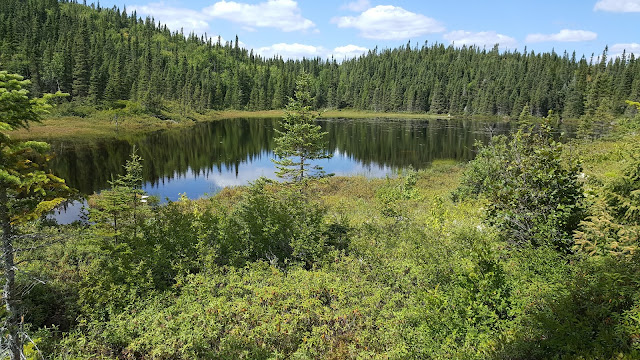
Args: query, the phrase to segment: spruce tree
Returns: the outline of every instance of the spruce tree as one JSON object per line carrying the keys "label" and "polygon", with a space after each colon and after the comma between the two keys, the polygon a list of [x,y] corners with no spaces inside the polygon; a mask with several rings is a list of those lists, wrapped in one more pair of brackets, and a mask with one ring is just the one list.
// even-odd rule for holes
{"label": "spruce tree", "polygon": [[73,73],[73,96],[79,98],[85,98],[89,93],[91,70],[90,65],[91,61],[90,57],[90,48],[86,24],[83,23],[79,31],[76,35],[74,43],[73,60],[74,60]]}
{"label": "spruce tree", "polygon": [[93,205],[90,209],[89,215],[90,219],[103,234],[113,238],[117,244],[122,235],[126,237],[137,237],[139,224],[140,224],[141,211],[145,210],[143,199],[145,193],[142,189],[142,184],[143,180],[142,173],[142,159],[137,153],[135,145],[129,159],[124,166],[126,174],[117,176],[116,178],[109,181],[111,188],[102,192],[98,195],[94,196],[92,201]]}
{"label": "spruce tree", "polygon": [[12,130],[29,127],[29,123],[39,121],[39,116],[49,108],[47,101],[53,96],[60,96],[64,94],[48,95],[41,99],[29,99],[26,89],[31,84],[21,76],[0,70],[0,220],[2,259],[4,315],[5,323],[1,340],[2,348],[8,348],[11,360],[24,360],[23,347],[23,337],[21,333],[20,296],[15,282],[16,272],[15,258],[19,233],[18,225],[23,222],[34,219],[51,210],[62,202],[69,191],[64,181],[51,173],[47,167],[50,146],[46,143],[33,141],[25,142],[14,140],[7,134]]}
{"label": "spruce tree", "polygon": [[438,80],[434,88],[432,99],[429,112],[433,114],[441,114],[446,112],[446,107],[444,93],[442,84]]}
{"label": "spruce tree", "polygon": [[326,152],[327,144],[326,137],[327,133],[321,131],[321,127],[313,123],[318,115],[310,108],[313,101],[310,91],[311,81],[310,74],[302,73],[296,82],[295,97],[290,99],[286,109],[282,124],[283,130],[278,130],[279,135],[276,139],[276,146],[274,153],[279,159],[272,160],[278,169],[277,175],[282,178],[296,182],[302,182],[306,179],[324,177],[325,173],[320,165],[311,165],[310,161],[332,158],[332,154]]}

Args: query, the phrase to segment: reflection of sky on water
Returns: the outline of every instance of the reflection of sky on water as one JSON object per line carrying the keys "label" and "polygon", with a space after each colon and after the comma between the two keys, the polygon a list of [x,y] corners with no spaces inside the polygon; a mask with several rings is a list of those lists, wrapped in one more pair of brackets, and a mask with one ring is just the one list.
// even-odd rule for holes
{"label": "reflection of sky on water", "polygon": [[[181,193],[186,193],[187,197],[193,199],[202,197],[206,194],[213,195],[225,187],[239,186],[246,185],[262,177],[277,179],[275,164],[270,160],[274,157],[273,153],[265,151],[259,156],[239,162],[237,170],[235,166],[223,167],[219,170],[215,167],[206,172],[201,171],[197,173],[190,169],[183,173],[175,173],[169,177],[165,177],[153,182],[147,182],[142,188],[150,195],[158,196],[162,201],[166,198],[172,201],[176,201]],[[337,176],[361,175],[369,177],[382,177],[393,172],[390,167],[375,165],[366,165],[337,150],[336,150],[332,158],[315,161],[312,165],[320,165],[328,173],[333,173]]]}
{"label": "reflection of sky on water", "polygon": [[59,224],[69,224],[75,221],[80,220],[83,214],[82,210],[86,203],[86,201],[77,201],[77,200],[67,204],[63,207],[55,210],[49,215],[47,217],[55,219]]}
{"label": "reflection of sky on water", "polygon": [[[153,182],[147,182],[143,185],[143,189],[148,195],[156,196],[163,202],[167,199],[171,201],[177,201],[184,192],[189,199],[197,199],[207,195],[212,195],[227,187],[247,185],[261,177],[266,177],[272,179],[277,179],[275,174],[276,170],[275,164],[271,160],[274,156],[272,152],[265,152],[259,156],[247,159],[239,163],[238,167],[232,166],[211,169],[205,172],[201,171],[196,173],[190,168],[184,173],[175,172],[172,176],[159,179]],[[336,176],[362,175],[368,177],[383,177],[394,172],[391,167],[374,164],[366,164],[354,159],[343,152],[336,150],[331,159],[325,159],[313,162],[312,165],[321,165],[327,174],[332,173]],[[68,224],[81,218],[82,208],[86,205],[86,201],[75,201],[67,205],[65,209],[56,210],[52,216],[61,224]]]}
{"label": "reflection of sky on water", "polygon": [[[152,134],[136,143],[144,160],[146,182],[142,187],[148,194],[156,196],[162,201],[166,199],[176,201],[182,193],[192,199],[214,194],[226,187],[247,185],[261,177],[276,179],[272,152],[276,121],[268,120],[227,120],[200,124],[187,130],[161,132]],[[436,159],[468,160],[474,156],[472,150],[475,140],[488,141],[488,135],[477,131],[487,126],[473,121],[368,119],[364,120],[320,120],[328,134],[329,149],[335,155],[330,159],[319,160],[311,165],[321,165],[326,173],[338,176],[350,176],[383,177],[393,173],[395,169],[412,166],[420,170]],[[105,141],[96,143],[93,147],[70,146],[68,151],[61,151],[59,167],[62,177],[73,181],[84,194],[91,194],[107,187],[110,175],[120,172],[130,153],[132,144],[125,141]],[[56,217],[62,222],[78,219],[82,204],[77,202]],[[510,129],[507,123],[494,124],[497,133],[506,133]]]}

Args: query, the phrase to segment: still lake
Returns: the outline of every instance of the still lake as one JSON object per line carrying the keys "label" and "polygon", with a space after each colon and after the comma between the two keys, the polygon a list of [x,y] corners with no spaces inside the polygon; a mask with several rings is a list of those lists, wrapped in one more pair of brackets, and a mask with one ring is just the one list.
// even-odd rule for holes
{"label": "still lake", "polygon": [[[174,201],[184,192],[191,199],[215,193],[228,186],[245,185],[261,177],[275,178],[275,167],[272,163],[275,131],[280,124],[280,119],[232,119],[200,123],[191,127],[153,133],[134,141],[111,139],[88,142],[51,142],[56,156],[52,162],[52,170],[82,194],[91,194],[107,188],[109,179],[121,173],[134,145],[143,159],[144,190],[149,194]],[[385,177],[411,165],[416,169],[426,168],[433,160],[446,159],[465,161],[473,158],[475,140],[487,142],[491,136],[510,132],[512,126],[507,122],[482,122],[475,120],[447,120],[381,119],[322,119],[317,122],[328,134],[329,150],[334,157],[318,162],[326,172],[338,175],[363,175],[369,177]],[[56,217],[61,223],[77,218],[81,206],[77,204]]]}

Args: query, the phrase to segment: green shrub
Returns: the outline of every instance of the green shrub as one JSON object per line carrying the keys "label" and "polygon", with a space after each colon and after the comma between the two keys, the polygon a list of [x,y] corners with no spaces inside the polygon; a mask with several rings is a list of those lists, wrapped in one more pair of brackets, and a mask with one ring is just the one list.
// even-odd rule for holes
{"label": "green shrub", "polygon": [[462,185],[453,195],[458,199],[475,195],[483,195],[487,201],[487,220],[503,232],[505,238],[513,245],[522,246],[528,244],[538,246],[549,244],[565,251],[571,247],[571,235],[583,216],[583,198],[582,187],[578,177],[582,167],[575,161],[565,164],[561,158],[563,145],[553,139],[550,128],[544,125],[537,128],[521,129],[510,139],[504,136],[496,136],[488,146],[481,146],[477,157],[469,165],[463,176]]}
{"label": "green shrub", "polygon": [[241,265],[248,261],[265,260],[282,265],[288,262],[301,262],[309,266],[320,259],[325,252],[327,226],[324,221],[325,209],[302,192],[302,188],[295,186],[268,186],[266,179],[260,179],[250,186],[244,197],[236,206],[228,218],[224,228],[225,238],[220,258],[223,263]]}
{"label": "green shrub", "polygon": [[184,198],[176,202],[170,202],[158,208],[153,217],[144,222],[141,230],[142,236],[136,245],[140,250],[141,255],[147,256],[157,289],[164,289],[174,284],[177,277],[206,270],[212,266],[218,254],[222,236],[220,231],[224,217],[216,213],[217,204],[213,203],[206,206],[201,206],[197,203]]}
{"label": "green shrub", "polygon": [[632,153],[623,175],[615,178],[598,192],[599,196],[591,208],[592,214],[584,221],[580,223],[580,229],[574,235],[576,247],[592,255],[619,255],[629,256],[636,253],[640,244],[640,153]]}
{"label": "green shrub", "polygon": [[572,264],[564,263],[555,250],[539,248],[526,250],[512,262],[512,291],[518,295],[512,314],[515,315],[511,332],[497,358],[504,359],[544,359],[548,358],[569,359],[604,359],[625,358],[638,358],[637,336],[640,331],[640,323],[634,317],[637,310],[640,268],[636,259],[632,262],[611,258],[572,259]]}
{"label": "green shrub", "polygon": [[76,101],[65,101],[58,105],[52,112],[52,114],[60,116],[74,116],[84,118],[89,116],[95,114],[97,110],[96,110],[95,106]]}
{"label": "green shrub", "polygon": [[406,216],[406,211],[403,211],[404,205],[401,201],[408,200],[415,200],[419,198],[419,195],[416,188],[416,185],[418,178],[417,172],[411,167],[404,174],[400,172],[398,179],[391,179],[387,177],[385,185],[378,188],[375,195],[380,205],[380,210],[383,215],[387,217],[400,218],[404,215]]}

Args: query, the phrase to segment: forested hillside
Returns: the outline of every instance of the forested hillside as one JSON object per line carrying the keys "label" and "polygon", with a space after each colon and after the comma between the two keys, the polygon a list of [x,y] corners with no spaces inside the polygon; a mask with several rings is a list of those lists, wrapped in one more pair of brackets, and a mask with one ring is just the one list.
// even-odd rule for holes
{"label": "forested hillside", "polygon": [[[0,269],[3,305],[0,309],[0,359],[524,359],[640,359],[640,62],[632,56],[580,56],[448,47],[438,44],[372,51],[360,58],[344,61],[263,59],[231,42],[180,33],[126,11],[55,0],[0,0]],[[187,169],[198,174],[226,166],[238,168],[245,158],[262,156],[264,148],[273,149],[283,182],[260,178],[247,186],[230,186],[210,197],[162,202],[144,191],[148,173],[187,178]],[[319,125],[314,107],[518,117],[486,123],[475,118],[427,120],[461,127],[441,134],[405,121],[397,130],[373,124],[336,127],[342,119]],[[130,132],[133,121],[148,133],[157,128],[144,126],[149,119],[170,127],[230,114],[207,109],[285,109],[283,120],[266,127],[253,119],[207,122],[207,132],[158,131],[137,142]],[[94,126],[95,156],[58,159],[59,173],[51,171],[52,153],[88,146],[78,134],[68,147],[49,145],[26,131],[48,113],[40,132],[61,133]],[[319,178],[325,169],[308,161],[341,154],[386,167],[396,164],[402,169],[381,179],[359,176]],[[70,183],[89,193],[81,220],[64,226],[46,214],[77,196]],[[559,136],[568,125],[577,128],[577,138]],[[396,114],[387,117],[437,117],[432,115]],[[427,162],[428,167],[415,171],[411,165]],[[119,148],[111,137],[130,146]]]}
{"label": "forested hillside", "polygon": [[72,100],[107,106],[118,100],[137,100],[152,112],[162,108],[164,101],[178,102],[182,107],[202,111],[206,109],[245,109],[250,110],[281,109],[292,94],[296,77],[303,69],[313,75],[316,106],[320,108],[351,108],[367,110],[518,116],[526,106],[533,115],[545,116],[550,109],[566,118],[616,116],[627,110],[624,100],[637,100],[640,96],[640,64],[633,54],[609,57],[605,48],[602,54],[587,55],[523,52],[499,52],[496,47],[490,50],[473,47],[458,48],[439,44],[410,44],[395,49],[371,50],[366,55],[339,63],[334,59],[284,60],[280,58],[265,59],[238,46],[239,41],[225,41],[206,35],[183,34],[179,29],[170,29],[150,18],[143,19],[125,9],[80,5],[76,1],[38,0],[4,0],[0,9],[0,67],[12,73],[23,74],[32,81],[32,91],[35,95],[58,90],[72,94]]}

